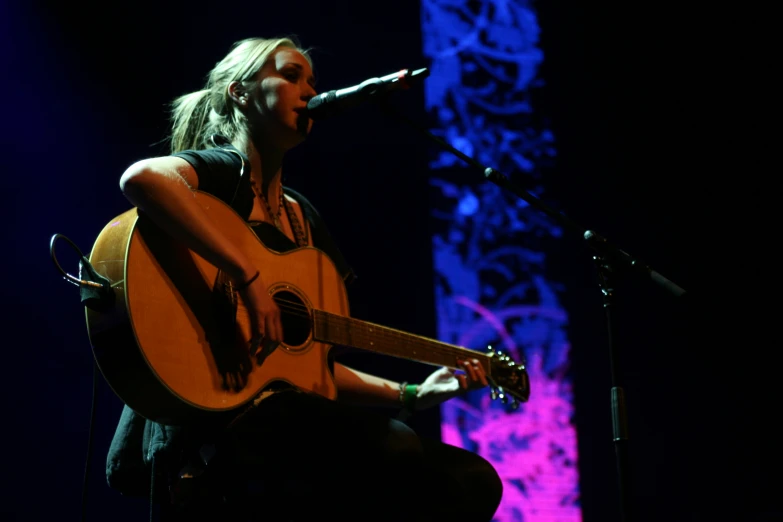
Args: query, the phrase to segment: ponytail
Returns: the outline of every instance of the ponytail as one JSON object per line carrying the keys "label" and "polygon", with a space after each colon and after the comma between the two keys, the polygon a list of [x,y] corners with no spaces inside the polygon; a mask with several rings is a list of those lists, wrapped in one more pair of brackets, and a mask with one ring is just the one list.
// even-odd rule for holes
{"label": "ponytail", "polygon": [[209,118],[210,107],[209,100],[209,90],[205,89],[178,97],[172,103],[171,117],[172,121],[172,130],[170,140],[172,154],[185,150],[202,148],[203,132]]}

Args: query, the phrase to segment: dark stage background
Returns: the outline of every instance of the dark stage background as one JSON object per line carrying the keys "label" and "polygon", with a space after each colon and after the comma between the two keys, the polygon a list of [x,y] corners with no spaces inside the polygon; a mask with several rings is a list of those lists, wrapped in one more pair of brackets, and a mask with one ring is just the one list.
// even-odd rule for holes
{"label": "dark stage background", "polygon": [[[754,97],[737,88],[744,39],[728,14],[719,20],[669,1],[635,7],[617,2],[598,6],[564,1],[538,3],[547,93],[538,108],[550,117],[558,148],[558,163],[547,176],[547,197],[587,228],[595,229],[690,292],[688,300],[675,300],[645,281],[624,280],[618,285],[620,373],[628,395],[636,520],[770,520],[783,510],[778,504],[780,452],[773,427],[779,410],[773,345],[765,337],[774,309],[760,299],[776,296],[760,281],[758,261],[775,243],[754,243],[764,223],[748,216],[746,207],[764,207],[756,197],[758,153],[745,153],[741,137],[755,130],[733,118]],[[199,89],[208,70],[242,37],[298,34],[314,52],[320,91],[343,87],[406,67],[423,67],[418,2],[396,2],[391,9],[352,0],[281,4],[158,3],[92,7],[62,3],[1,4],[0,35],[6,95],[2,174],[8,197],[4,209],[5,394],[1,519],[11,521],[79,519],[92,390],[92,358],[77,288],[61,280],[48,256],[48,241],[55,232],[68,236],[87,254],[103,225],[129,207],[118,189],[119,176],[134,160],[166,152],[157,144],[166,134],[165,104],[179,94]],[[353,316],[430,336],[435,336],[427,194],[428,142],[370,106],[316,126],[311,139],[290,155],[287,183],[307,194],[321,212],[360,277],[351,294]],[[550,255],[568,289],[565,302],[570,318],[583,511],[585,521],[618,521],[609,403],[610,369],[600,297],[588,250],[574,237]],[[147,516],[147,499],[121,497],[105,485],[105,455],[122,405],[101,379],[98,389],[87,520],[139,520]],[[430,370],[400,361],[361,356],[353,364],[393,378],[421,379]],[[425,124],[421,89],[394,99],[400,110]],[[439,418],[434,411],[413,421],[419,432],[437,437]],[[57,256],[70,273],[76,272],[76,256],[61,242]]]}

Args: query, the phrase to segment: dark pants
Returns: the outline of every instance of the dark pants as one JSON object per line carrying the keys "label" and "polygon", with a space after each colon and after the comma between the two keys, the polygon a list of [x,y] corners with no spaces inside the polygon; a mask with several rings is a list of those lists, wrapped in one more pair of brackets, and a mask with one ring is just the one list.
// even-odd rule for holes
{"label": "dark pants", "polygon": [[502,484],[495,470],[486,460],[471,452],[439,442],[420,438],[404,423],[365,410],[304,393],[284,392],[269,397],[240,417],[229,429],[222,449],[233,466],[231,475],[242,484],[258,485],[259,495],[248,494],[243,504],[253,513],[252,520],[277,521],[332,519],[346,521],[491,521],[501,499]]}

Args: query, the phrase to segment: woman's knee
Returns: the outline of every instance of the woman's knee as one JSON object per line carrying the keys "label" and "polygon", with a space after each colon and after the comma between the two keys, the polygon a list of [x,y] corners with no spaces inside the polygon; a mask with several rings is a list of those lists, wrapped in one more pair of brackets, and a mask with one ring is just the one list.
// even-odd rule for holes
{"label": "woman's knee", "polygon": [[503,482],[497,471],[491,463],[477,454],[473,454],[470,464],[463,471],[461,478],[464,488],[475,500],[476,511],[481,512],[489,521],[498,508],[502,499],[503,489]]}
{"label": "woman's knee", "polygon": [[389,429],[387,434],[382,442],[384,454],[393,459],[410,458],[423,459],[424,451],[420,438],[412,429],[405,424],[392,418],[389,422]]}
{"label": "woman's knee", "polygon": [[482,459],[484,462],[484,468],[482,472],[484,478],[484,482],[487,484],[487,488],[493,501],[494,501],[496,506],[500,504],[504,488],[502,479],[495,468],[486,460]]}

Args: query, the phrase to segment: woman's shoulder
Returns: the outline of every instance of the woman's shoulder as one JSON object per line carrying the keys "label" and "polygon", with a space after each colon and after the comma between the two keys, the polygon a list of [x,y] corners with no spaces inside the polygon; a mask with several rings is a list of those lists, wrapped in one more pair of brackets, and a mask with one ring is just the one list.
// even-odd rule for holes
{"label": "woman's shoulder", "polygon": [[317,215],[318,213],[313,205],[308,198],[307,198],[300,192],[287,186],[284,186],[284,193],[288,201],[292,202],[307,210],[307,212],[311,212]]}
{"label": "woman's shoulder", "polygon": [[200,169],[210,169],[227,167],[237,169],[237,174],[248,168],[249,160],[244,154],[229,143],[218,142],[212,147],[201,149],[189,149],[172,153],[171,156],[182,158],[190,163],[197,171]]}

